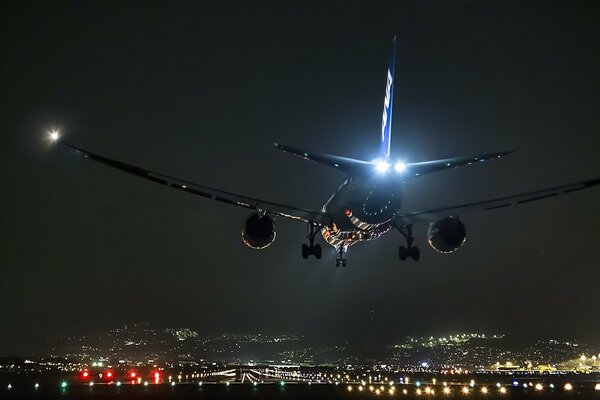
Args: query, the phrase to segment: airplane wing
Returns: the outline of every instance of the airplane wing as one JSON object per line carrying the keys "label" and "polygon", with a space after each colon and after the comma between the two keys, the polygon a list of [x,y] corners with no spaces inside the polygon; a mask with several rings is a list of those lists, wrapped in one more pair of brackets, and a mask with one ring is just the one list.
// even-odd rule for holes
{"label": "airplane wing", "polygon": [[205,198],[253,210],[260,210],[283,217],[308,223],[323,225],[331,225],[332,221],[328,215],[322,212],[309,210],[254,198],[217,189],[180,179],[121,162],[81,149],[62,140],[57,141],[65,146],[75,150],[85,157],[130,174],[188,193]]}
{"label": "airplane wing", "polygon": [[577,191],[600,185],[600,178],[559,186],[516,195],[489,200],[439,208],[425,211],[412,212],[400,215],[395,218],[396,225],[403,225],[421,222],[434,222],[439,219],[444,217],[475,211],[487,211],[527,203]]}

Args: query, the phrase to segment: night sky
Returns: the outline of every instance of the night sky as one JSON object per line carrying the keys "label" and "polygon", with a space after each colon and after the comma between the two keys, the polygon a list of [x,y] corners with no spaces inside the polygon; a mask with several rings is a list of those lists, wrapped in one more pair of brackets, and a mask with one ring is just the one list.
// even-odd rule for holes
{"label": "night sky", "polygon": [[42,340],[49,335],[98,332],[140,319],[157,326],[191,327],[203,334],[226,332],[297,333],[324,342],[351,340],[366,346],[392,342],[405,336],[473,331],[508,334],[521,341],[539,337],[573,338],[600,345],[599,290],[600,190],[593,189],[513,208],[461,216],[467,228],[467,244],[452,256],[435,253],[425,242],[426,225],[414,227],[422,261],[401,263],[397,255],[403,237],[396,233],[350,248],[347,268],[334,268],[334,249],[325,246],[323,259],[302,260],[299,247],[305,240],[305,225],[278,218],[276,242],[266,250],[254,251],[241,244],[240,230],[249,211],[187,195],[85,160],[65,148],[48,146],[46,129],[59,126],[68,142],[113,158],[213,187],[318,210],[345,177],[338,171],[275,151],[272,142],[364,159],[376,156],[390,41],[398,35],[392,153],[410,162],[515,148],[515,153],[503,159],[423,177],[404,186],[406,211],[510,195],[600,176],[600,7],[596,1],[551,1],[278,2],[187,1],[169,2],[52,2],[4,1],[0,7],[1,71],[0,165],[4,179],[0,207],[0,355],[43,352]]}

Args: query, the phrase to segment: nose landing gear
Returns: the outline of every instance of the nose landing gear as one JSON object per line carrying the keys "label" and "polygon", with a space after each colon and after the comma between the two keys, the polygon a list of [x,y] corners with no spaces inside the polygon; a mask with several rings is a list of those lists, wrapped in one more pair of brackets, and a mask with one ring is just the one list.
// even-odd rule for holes
{"label": "nose landing gear", "polygon": [[336,260],[336,267],[346,267],[346,263],[347,261],[344,257],[345,250],[346,250],[344,246],[340,246],[338,250],[338,254],[339,256]]}
{"label": "nose landing gear", "polygon": [[411,258],[416,261],[419,261],[420,257],[420,251],[418,247],[412,245],[414,238],[412,232],[412,223],[407,225],[403,225],[399,227],[395,225],[394,227],[402,234],[406,241],[407,245],[399,247],[399,258],[404,262],[407,258]]}
{"label": "nose landing gear", "polygon": [[307,237],[309,240],[309,244],[302,244],[302,249],[301,253],[303,258],[306,259],[311,255],[315,256],[317,259],[321,259],[322,253],[322,249],[320,244],[314,244],[314,240],[316,236],[320,231],[322,227],[317,226],[312,224],[309,224],[310,231]]}

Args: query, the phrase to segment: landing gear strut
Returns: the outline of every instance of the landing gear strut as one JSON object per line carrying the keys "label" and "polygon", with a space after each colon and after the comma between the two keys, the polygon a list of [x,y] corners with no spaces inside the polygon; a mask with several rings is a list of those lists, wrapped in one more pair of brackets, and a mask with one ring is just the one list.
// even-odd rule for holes
{"label": "landing gear strut", "polygon": [[313,224],[309,224],[309,232],[307,236],[309,240],[309,244],[302,244],[302,258],[307,259],[310,255],[314,255],[317,259],[321,259],[322,252],[321,245],[317,244],[315,246],[314,242],[316,235],[321,231],[321,227]]}
{"label": "landing gear strut", "polygon": [[338,254],[339,256],[336,260],[336,267],[341,267],[339,266],[346,267],[346,262],[348,261],[344,258],[345,248],[344,246],[340,246],[338,250]]}
{"label": "landing gear strut", "polygon": [[419,261],[420,257],[420,251],[418,247],[412,246],[414,239],[412,232],[412,224],[407,224],[409,225],[395,226],[395,227],[403,236],[405,238],[407,245],[399,247],[399,257],[403,262],[408,258],[412,258],[416,261]]}

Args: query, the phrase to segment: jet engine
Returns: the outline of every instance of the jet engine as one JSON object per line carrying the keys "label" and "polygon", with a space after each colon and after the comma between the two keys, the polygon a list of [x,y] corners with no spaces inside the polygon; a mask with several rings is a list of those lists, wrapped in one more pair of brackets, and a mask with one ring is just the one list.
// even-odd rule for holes
{"label": "jet engine", "polygon": [[435,250],[442,253],[450,253],[455,251],[465,243],[466,239],[466,230],[464,225],[457,217],[449,216],[441,219],[430,225],[427,234],[429,245]]}
{"label": "jet engine", "polygon": [[276,233],[273,218],[267,214],[253,213],[245,220],[242,231],[242,241],[249,247],[255,249],[263,249],[269,246],[275,239]]}

